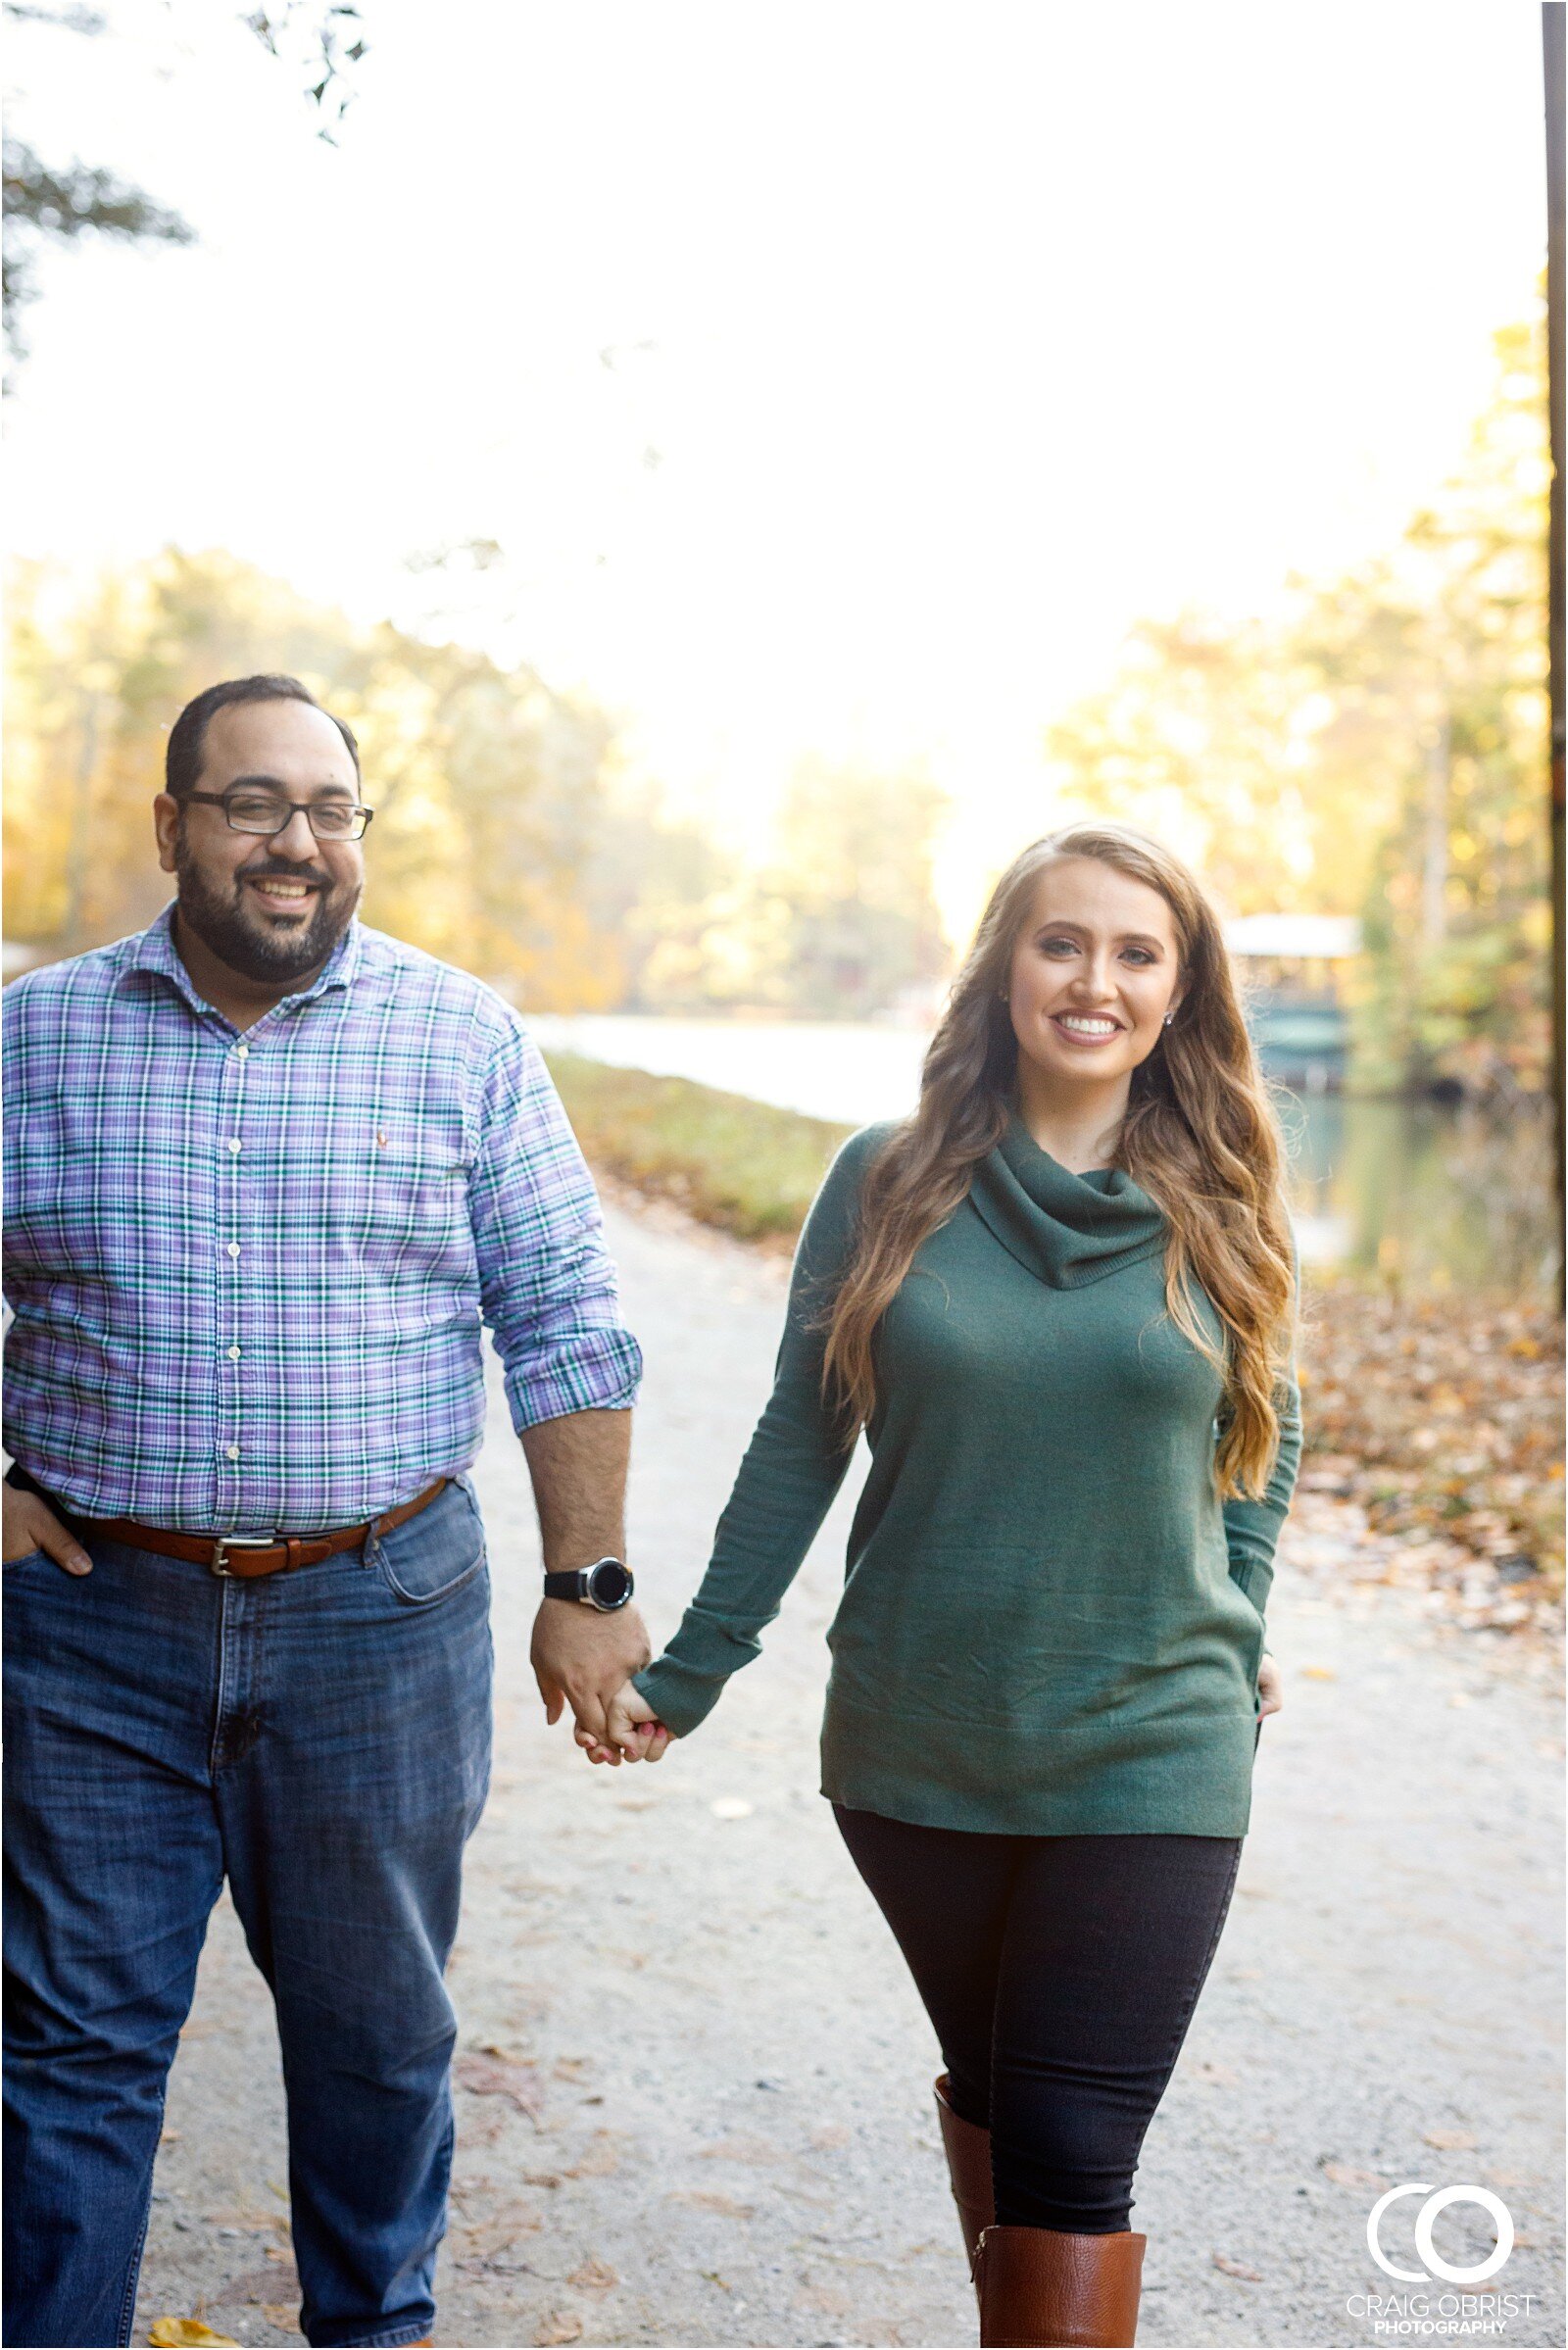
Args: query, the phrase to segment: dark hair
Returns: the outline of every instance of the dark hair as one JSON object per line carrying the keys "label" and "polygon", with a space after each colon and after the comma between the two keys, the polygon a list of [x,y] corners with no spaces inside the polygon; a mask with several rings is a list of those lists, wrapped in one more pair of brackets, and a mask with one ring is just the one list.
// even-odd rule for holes
{"label": "dark hair", "polygon": [[[239,704],[293,700],[320,710],[321,706],[299,679],[283,674],[261,674],[213,685],[189,701],[171,728],[166,754],[166,789],[175,800],[183,800],[198,786],[203,763],[206,732],[212,716],[220,709]],[[357,781],[362,773],[356,736],[345,721],[329,712],[322,712],[332,718],[353,760]]]}

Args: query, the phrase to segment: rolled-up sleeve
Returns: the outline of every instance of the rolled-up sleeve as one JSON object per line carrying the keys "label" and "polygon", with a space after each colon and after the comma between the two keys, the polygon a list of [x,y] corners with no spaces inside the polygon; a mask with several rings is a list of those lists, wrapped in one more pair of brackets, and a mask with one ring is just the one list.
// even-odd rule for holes
{"label": "rolled-up sleeve", "polygon": [[485,1077],[468,1193],[483,1313],[503,1364],[510,1410],[517,1433],[540,1422],[582,1410],[631,1408],[642,1373],[641,1349],[621,1319],[613,1265],[607,1250],[597,1194],[564,1108],[536,1046],[519,1024],[509,1027],[493,1053]]}

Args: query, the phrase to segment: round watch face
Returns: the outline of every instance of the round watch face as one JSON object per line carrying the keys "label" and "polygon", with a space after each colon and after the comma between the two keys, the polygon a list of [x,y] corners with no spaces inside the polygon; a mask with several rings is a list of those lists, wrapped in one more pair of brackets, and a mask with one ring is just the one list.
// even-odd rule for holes
{"label": "round watch face", "polygon": [[606,1558],[588,1570],[587,1583],[592,1601],[601,1609],[613,1609],[624,1605],[632,1594],[633,1581],[629,1571],[621,1562]]}

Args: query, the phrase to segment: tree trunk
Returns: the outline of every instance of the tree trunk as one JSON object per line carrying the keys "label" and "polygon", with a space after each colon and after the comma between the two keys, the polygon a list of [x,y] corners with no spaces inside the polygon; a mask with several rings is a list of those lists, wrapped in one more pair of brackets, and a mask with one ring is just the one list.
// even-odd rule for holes
{"label": "tree trunk", "polygon": [[[1564,371],[1565,0],[1548,0],[1543,9],[1547,181],[1548,392],[1551,474],[1549,499],[1548,680],[1550,714],[1549,808],[1552,905],[1552,1085],[1559,1237],[1568,1194],[1568,1146],[1565,1142],[1565,1052],[1568,1048],[1568,1022],[1565,1018],[1565,915],[1564,765],[1565,726],[1564,606]],[[1559,1257],[1559,1303],[1564,1300],[1568,1262]]]}

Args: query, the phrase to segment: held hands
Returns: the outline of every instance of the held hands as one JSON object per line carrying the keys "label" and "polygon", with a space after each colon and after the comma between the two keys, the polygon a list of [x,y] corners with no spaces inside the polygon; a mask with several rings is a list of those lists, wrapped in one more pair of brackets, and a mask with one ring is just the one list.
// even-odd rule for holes
{"label": "held hands", "polygon": [[1258,1674],[1258,1691],[1260,1699],[1259,1720],[1281,1710],[1283,1703],[1283,1685],[1279,1666],[1272,1655],[1265,1651],[1260,1664]]}
{"label": "held hands", "polygon": [[671,1738],[633,1687],[630,1676],[648,1663],[652,1651],[641,1616],[632,1605],[606,1614],[567,1600],[543,1599],[532,1630],[531,1660],[549,1723],[554,1725],[568,1704],[575,1720],[574,1738],[594,1762],[659,1760]]}
{"label": "held hands", "polygon": [[603,1744],[608,1735],[607,1707],[632,1675],[650,1661],[651,1649],[643,1620],[634,1605],[604,1613],[573,1601],[545,1598],[540,1605],[532,1633],[531,1660],[549,1723],[555,1724],[568,1704],[575,1719],[579,1739],[584,1732]]}
{"label": "held hands", "polygon": [[5,1484],[0,1486],[0,1561],[8,1565],[38,1550],[74,1576],[85,1576],[93,1570],[90,1557],[40,1496]]}
{"label": "held hands", "polygon": [[580,1720],[573,1736],[591,1763],[608,1763],[617,1767],[623,1759],[629,1762],[661,1760],[673,1737],[629,1679],[608,1703],[605,1735],[601,1737],[584,1728]]}

